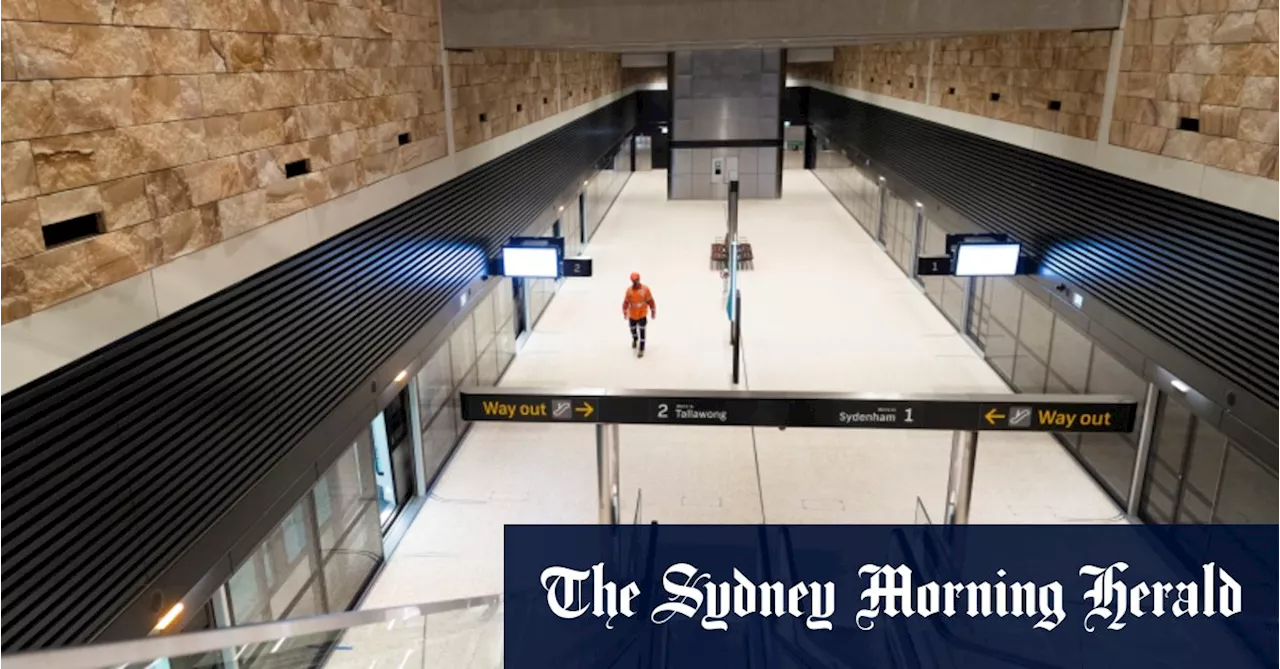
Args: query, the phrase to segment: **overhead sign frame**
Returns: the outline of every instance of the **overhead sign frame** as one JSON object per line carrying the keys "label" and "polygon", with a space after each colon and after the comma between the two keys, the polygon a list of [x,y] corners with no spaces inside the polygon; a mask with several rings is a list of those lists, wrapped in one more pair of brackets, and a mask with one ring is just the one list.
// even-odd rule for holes
{"label": "overhead sign frame", "polygon": [[963,431],[1063,432],[1131,432],[1137,421],[1137,403],[1130,398],[1108,395],[1037,395],[1015,394],[991,395],[893,395],[821,393],[791,393],[666,390],[620,391],[597,389],[567,390],[484,388],[466,388],[461,393],[463,419],[473,421],[712,426],[753,426],[786,428],[909,429]]}

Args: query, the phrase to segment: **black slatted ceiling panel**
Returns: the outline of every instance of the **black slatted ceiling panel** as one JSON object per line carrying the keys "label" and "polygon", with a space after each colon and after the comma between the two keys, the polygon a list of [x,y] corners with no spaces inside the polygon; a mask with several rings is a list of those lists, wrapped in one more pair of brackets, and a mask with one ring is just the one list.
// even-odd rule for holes
{"label": "black slatted ceiling panel", "polygon": [[90,640],[219,517],[303,435],[352,392],[469,281],[483,271],[486,256],[529,225],[621,139],[635,118],[625,98],[447,183],[75,363],[3,396],[3,650],[8,651],[81,643]]}
{"label": "black slatted ceiling panel", "polygon": [[893,171],[988,231],[1010,233],[1041,257],[1046,268],[1072,282],[1176,346],[1249,393],[1275,407],[1277,403],[1277,222],[893,111],[815,89],[810,92],[809,120],[837,145],[858,152]]}

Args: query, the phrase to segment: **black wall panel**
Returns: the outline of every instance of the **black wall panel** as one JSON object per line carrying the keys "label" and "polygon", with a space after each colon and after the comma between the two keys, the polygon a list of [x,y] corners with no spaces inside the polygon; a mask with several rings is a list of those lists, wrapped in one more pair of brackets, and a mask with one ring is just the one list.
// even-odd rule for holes
{"label": "black wall panel", "polygon": [[485,260],[506,238],[524,229],[621,140],[635,122],[634,98],[625,98],[497,159],[3,397],[3,651],[66,645],[90,641],[236,502],[305,433],[366,382],[371,374],[484,268]]}
{"label": "black wall panel", "polygon": [[[647,135],[651,138],[651,169],[667,169],[670,164],[670,150],[669,133],[671,125],[671,98],[669,89],[659,90],[640,90],[635,93],[637,114],[636,133]],[[667,128],[668,132],[662,132],[663,127]]]}
{"label": "black wall panel", "polygon": [[811,88],[807,86],[790,86],[784,88],[781,103],[781,121],[789,122],[793,125],[807,125],[808,121],[807,115]]}
{"label": "black wall panel", "polygon": [[668,89],[651,90],[645,89],[636,92],[637,126],[646,130],[652,128],[656,134],[658,125],[669,125],[671,121],[671,95]]}
{"label": "black wall panel", "polygon": [[1042,259],[1044,269],[1073,283],[1195,359],[1238,388],[1275,408],[1277,404],[1277,222],[900,113],[815,89],[809,92],[809,122],[851,156],[888,168],[988,231],[1010,233]]}

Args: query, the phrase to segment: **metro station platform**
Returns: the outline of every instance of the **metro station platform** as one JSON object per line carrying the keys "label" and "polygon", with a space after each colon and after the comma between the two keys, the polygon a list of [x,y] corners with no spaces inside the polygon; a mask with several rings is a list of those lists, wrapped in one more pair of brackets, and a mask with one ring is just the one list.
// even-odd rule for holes
{"label": "metro station platform", "polygon": [[[741,272],[744,362],[741,389],[900,393],[1007,393],[1010,389],[810,172],[786,171],[782,200],[743,200],[739,232],[755,249],[754,269]],[[566,280],[500,383],[506,387],[732,389],[729,335],[722,278],[708,266],[709,245],[725,232],[725,202],[666,200],[665,171],[635,173],[591,242],[588,253],[595,261],[594,278]],[[936,523],[944,510],[951,432],[700,427],[621,426],[620,471],[623,522],[845,524],[918,522],[918,503]],[[367,609],[491,594],[502,590],[503,524],[597,523],[595,433],[590,425],[478,423],[474,425],[361,606]],[[970,522],[1028,524],[1125,522],[1123,513],[1050,434],[984,434],[977,453]],[[635,358],[620,307],[628,275],[635,270],[652,290],[659,314],[650,324],[647,357]]]}

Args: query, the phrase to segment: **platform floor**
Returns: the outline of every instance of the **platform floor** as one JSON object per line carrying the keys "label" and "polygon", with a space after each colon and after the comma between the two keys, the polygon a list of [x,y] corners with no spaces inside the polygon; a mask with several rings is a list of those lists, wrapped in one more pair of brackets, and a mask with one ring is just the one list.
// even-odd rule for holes
{"label": "platform floor", "polygon": [[[742,202],[739,232],[754,245],[755,269],[742,273],[745,389],[974,393],[1009,392],[1008,388],[809,171],[787,170],[782,200]],[[709,243],[724,232],[726,204],[666,200],[664,171],[634,174],[589,246],[596,276],[566,281],[502,381],[503,386],[686,389],[729,389],[731,360],[721,278],[708,265]],[[620,440],[624,519],[670,523],[913,523],[919,499],[933,520],[942,516],[951,433],[931,432],[621,426]],[[505,523],[595,523],[597,514],[594,428],[582,426],[476,423],[363,604],[369,608],[498,593],[502,588],[502,528]],[[971,520],[976,523],[1051,523],[1124,522],[1121,512],[1066,451],[1047,434],[983,434],[977,456]],[[620,305],[631,271],[640,271],[658,303],[658,318],[651,323],[647,357],[635,359]]]}

